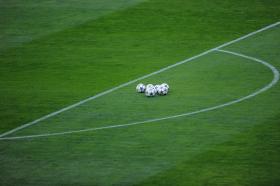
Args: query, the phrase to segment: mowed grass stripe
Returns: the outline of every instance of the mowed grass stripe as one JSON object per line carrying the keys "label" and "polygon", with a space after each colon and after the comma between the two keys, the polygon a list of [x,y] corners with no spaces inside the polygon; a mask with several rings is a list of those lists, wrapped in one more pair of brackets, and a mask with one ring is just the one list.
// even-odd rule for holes
{"label": "mowed grass stripe", "polygon": [[279,181],[279,153],[280,151],[278,146],[280,133],[278,122],[274,122],[267,125],[262,125],[253,127],[247,131],[233,136],[230,140],[216,145],[200,154],[183,162],[179,162],[169,169],[161,172],[135,185],[140,186],[151,186],[158,185],[165,186],[172,185],[176,182],[178,186],[191,185],[270,185],[278,185]]}
{"label": "mowed grass stripe", "polygon": [[[31,42],[33,40],[37,40],[48,35],[91,21],[116,11],[118,11],[140,3],[143,0],[132,0],[128,1],[118,0],[105,0],[101,1],[97,0],[85,0],[81,2],[71,1],[55,2],[51,0],[39,1],[41,2],[33,1],[27,1],[23,2],[19,0],[13,1],[0,1],[0,14],[2,19],[0,21],[1,26],[0,35],[1,40],[0,47],[0,53],[5,53],[10,47],[18,47],[25,43]],[[19,32],[20,29],[23,32]]]}

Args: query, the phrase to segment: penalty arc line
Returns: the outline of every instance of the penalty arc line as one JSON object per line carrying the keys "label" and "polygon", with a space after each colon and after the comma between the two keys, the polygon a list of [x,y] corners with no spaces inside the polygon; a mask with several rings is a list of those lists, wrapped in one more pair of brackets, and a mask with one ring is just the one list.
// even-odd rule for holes
{"label": "penalty arc line", "polygon": [[22,125],[9,131],[0,134],[0,139],[11,134],[23,129],[29,127],[47,119],[55,116],[61,113],[71,109],[79,106],[85,103],[110,93],[121,88],[125,87],[138,81],[142,80],[151,76],[155,75],[182,64],[186,63],[195,59],[201,57],[214,51],[237,42],[245,39],[259,33],[272,28],[279,25],[280,21],[275,23],[274,23],[256,31],[250,33],[246,35],[231,41],[223,44],[217,47],[211,49],[192,57],[176,63],[149,74],[143,76],[125,83],[98,94],[66,107],[54,112],[37,119],[31,122]]}
{"label": "penalty arc line", "polygon": [[224,53],[236,56],[250,60],[260,63],[265,66],[269,68],[272,72],[274,76],[272,81],[268,84],[262,88],[246,96],[226,103],[211,107],[203,109],[196,111],[185,113],[177,115],[170,116],[159,118],[151,119],[143,121],[130,123],[126,124],[114,125],[102,127],[95,128],[91,128],[79,130],[62,132],[54,133],[49,133],[34,135],[22,136],[8,137],[0,138],[0,140],[10,140],[25,139],[43,137],[58,136],[62,135],[78,133],[85,132],[94,131],[113,128],[128,127],[126,126],[138,125],[142,124],[155,122],[165,120],[181,117],[193,115],[201,113],[219,109],[224,107],[238,103],[251,98],[261,93],[266,91],[276,84],[279,80],[279,71],[272,65],[262,60],[249,56],[243,54],[221,49],[217,49],[214,51]]}

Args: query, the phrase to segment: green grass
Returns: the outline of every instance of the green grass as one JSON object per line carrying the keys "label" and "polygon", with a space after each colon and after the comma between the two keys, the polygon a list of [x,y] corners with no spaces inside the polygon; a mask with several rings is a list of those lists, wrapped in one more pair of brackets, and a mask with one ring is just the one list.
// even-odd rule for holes
{"label": "green grass", "polygon": [[[29,128],[16,133],[14,135],[28,134],[28,135],[51,132],[59,132],[104,126],[129,123],[184,113],[198,110],[222,104],[248,95],[271,81],[272,77],[270,70],[260,64],[230,56],[226,54],[214,53],[201,58],[194,63],[188,63],[177,67],[143,81],[146,85],[150,82],[154,84],[162,82],[168,82],[172,88],[169,95],[163,98],[158,97],[155,99],[148,99],[142,94],[136,94],[135,89],[136,83],[102,97],[60,114],[56,117],[51,118],[42,122],[38,125]],[[265,75],[255,77],[256,73]],[[55,123],[55,126],[50,126],[50,123]],[[126,99],[120,99],[121,96]]]}
{"label": "green grass", "polygon": [[12,47],[17,47],[29,42],[40,38],[44,36],[50,35],[68,28],[74,27],[80,25],[116,11],[132,6],[144,0],[132,0],[128,1],[118,0],[83,0],[82,2],[73,0],[64,1],[46,0],[42,1],[26,0],[25,1],[15,0],[10,1],[0,0],[0,17],[1,15],[0,24],[0,36],[1,40],[0,47],[0,51],[2,52]]}
{"label": "green grass", "polygon": [[[203,51],[274,22],[279,18],[278,1],[234,1],[212,1],[211,3],[203,1],[165,1],[155,0],[142,3],[134,7],[99,18],[71,28],[62,30],[39,38],[15,48],[11,48],[0,54],[1,102],[1,107],[0,117],[3,122],[0,127],[0,131],[5,131],[71,104],[122,83],[199,53]],[[255,8],[251,8],[252,3]]]}
{"label": "green grass", "polygon": [[[280,87],[278,83],[272,89],[251,99],[225,108],[196,115],[140,125],[51,137],[6,141],[0,141],[0,184],[5,185],[275,185],[279,183],[280,166],[279,103]],[[8,46],[0,55],[0,82],[1,88],[0,117],[1,121],[0,130],[3,132],[97,93],[197,54],[279,20],[279,1],[273,1],[184,1],[176,0],[170,1],[152,0],[98,18],[89,12],[87,21],[82,24],[68,25],[66,20],[58,31],[41,35],[35,30],[36,39],[17,46]],[[135,93],[135,84],[123,88],[44,121],[36,125],[15,133],[10,136],[32,135],[68,131],[127,123],[189,112],[221,104],[248,95],[269,83],[273,77],[271,71],[260,64],[228,54],[214,52],[195,60],[144,80],[144,83],[168,82],[171,87],[170,95],[162,97],[147,98],[143,95]],[[280,27],[279,26],[225,48],[262,59],[279,68]],[[108,7],[112,1],[106,1]],[[114,5],[116,11],[118,6]]]}
{"label": "green grass", "polygon": [[144,181],[140,185],[172,185],[176,182],[176,185],[279,185],[279,160],[280,162],[279,153],[279,119],[278,122],[274,122],[269,125],[263,125],[256,127],[252,127],[252,129],[238,135],[233,136],[231,140],[217,145],[200,154],[194,158],[183,162],[180,162],[171,168],[163,172]]}

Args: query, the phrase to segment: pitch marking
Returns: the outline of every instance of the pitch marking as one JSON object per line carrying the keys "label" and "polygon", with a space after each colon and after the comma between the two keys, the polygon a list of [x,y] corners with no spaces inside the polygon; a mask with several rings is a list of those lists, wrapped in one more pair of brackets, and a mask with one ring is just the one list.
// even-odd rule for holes
{"label": "pitch marking", "polygon": [[134,83],[141,80],[160,73],[177,66],[188,62],[205,55],[229,45],[230,45],[239,41],[243,40],[256,34],[264,31],[279,25],[280,21],[275,23],[267,26],[263,28],[236,39],[229,42],[223,44],[215,48],[211,49],[192,57],[179,62],[161,69],[152,73],[145,75],[141,77],[128,82],[115,87],[106,91],[100,93],[96,95],[83,100],[67,107],[61,109],[57,111],[44,116],[33,121],[25,124],[4,133],[0,134],[0,139],[5,139],[2,137],[4,137],[11,134],[23,129],[39,123],[40,122],[57,115],[61,113],[81,105],[87,102],[110,93],[114,91]]}
{"label": "pitch marking", "polygon": [[137,125],[154,122],[159,121],[176,118],[180,117],[193,115],[201,113],[218,109],[231,105],[238,103],[251,98],[261,93],[266,91],[276,84],[279,80],[279,73],[277,69],[272,65],[262,60],[249,56],[243,54],[225,50],[218,49],[215,51],[237,56],[240,57],[260,63],[265,66],[269,68],[272,72],[274,76],[273,80],[268,84],[262,88],[256,91],[251,94],[246,96],[226,103],[212,107],[207,108],[192,112],[185,113],[177,115],[169,116],[161,118],[157,118],[143,121],[117,125],[108,126],[95,128],[91,128],[80,130],[71,131],[54,133],[50,133],[34,135],[24,136],[10,137],[0,138],[0,140],[10,140],[21,139],[34,138],[43,137],[56,136],[69,134],[85,132],[92,131],[107,129],[114,128],[126,127],[128,126]]}

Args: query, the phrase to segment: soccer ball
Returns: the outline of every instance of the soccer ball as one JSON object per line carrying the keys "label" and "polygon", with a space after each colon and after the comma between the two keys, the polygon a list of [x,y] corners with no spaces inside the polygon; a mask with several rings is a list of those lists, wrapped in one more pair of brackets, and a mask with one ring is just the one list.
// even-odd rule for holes
{"label": "soccer ball", "polygon": [[168,93],[168,88],[165,86],[160,86],[158,92],[159,95],[167,95]]}
{"label": "soccer ball", "polygon": [[152,97],[156,95],[156,89],[153,87],[149,87],[151,88],[147,88],[145,92],[145,95],[148,97]]}
{"label": "soccer ball", "polygon": [[161,85],[155,85],[154,88],[155,88],[157,95],[159,93],[159,89]]}
{"label": "soccer ball", "polygon": [[153,88],[154,88],[154,85],[152,84],[148,84],[147,86],[146,84],[146,89]]}
{"label": "soccer ball", "polygon": [[143,84],[141,83],[136,86],[136,91],[140,93],[144,93],[146,88],[147,87]]}
{"label": "soccer ball", "polygon": [[160,85],[164,87],[166,87],[169,91],[169,85],[167,83],[163,83],[163,84]]}

